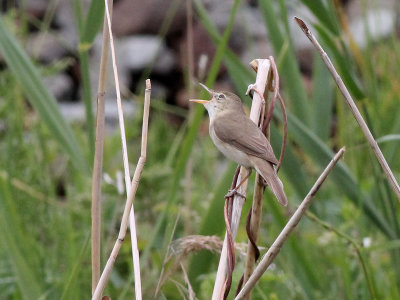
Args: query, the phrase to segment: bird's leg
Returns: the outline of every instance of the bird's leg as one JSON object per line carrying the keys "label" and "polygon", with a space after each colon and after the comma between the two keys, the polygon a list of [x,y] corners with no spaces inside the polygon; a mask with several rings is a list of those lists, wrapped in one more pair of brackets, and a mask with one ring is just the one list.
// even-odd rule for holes
{"label": "bird's leg", "polygon": [[237,195],[245,199],[246,199],[246,196],[241,193],[238,192],[238,190],[243,183],[249,178],[252,172],[252,170],[250,169],[246,177],[241,180],[241,181],[234,189],[230,189],[226,195],[225,194],[225,198],[231,197],[235,195]]}

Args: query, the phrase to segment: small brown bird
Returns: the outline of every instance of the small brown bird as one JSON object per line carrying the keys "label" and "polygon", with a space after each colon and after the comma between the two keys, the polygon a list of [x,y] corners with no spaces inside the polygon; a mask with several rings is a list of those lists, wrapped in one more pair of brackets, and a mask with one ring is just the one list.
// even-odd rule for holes
{"label": "small brown bird", "polygon": [[209,133],[214,143],[217,147],[225,156],[239,164],[249,169],[254,168],[265,180],[280,203],[285,206],[287,205],[287,198],[284,192],[282,183],[278,177],[274,167],[278,162],[275,156],[272,148],[268,140],[256,124],[246,115],[240,98],[236,95],[230,92],[218,92],[211,90],[202,84],[200,85],[209,92],[212,97],[209,101],[205,100],[191,99],[191,101],[203,104],[207,110],[210,118]]}

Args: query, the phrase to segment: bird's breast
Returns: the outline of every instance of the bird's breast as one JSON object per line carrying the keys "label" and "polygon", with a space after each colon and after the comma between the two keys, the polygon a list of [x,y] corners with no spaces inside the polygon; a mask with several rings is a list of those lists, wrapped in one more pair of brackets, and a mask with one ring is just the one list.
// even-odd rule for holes
{"label": "bird's breast", "polygon": [[222,140],[218,138],[213,127],[212,122],[210,122],[209,133],[211,138],[216,146],[219,150],[221,152],[228,158],[243,166],[247,168],[252,167],[252,164],[247,154],[233,146],[228,142],[222,141]]}

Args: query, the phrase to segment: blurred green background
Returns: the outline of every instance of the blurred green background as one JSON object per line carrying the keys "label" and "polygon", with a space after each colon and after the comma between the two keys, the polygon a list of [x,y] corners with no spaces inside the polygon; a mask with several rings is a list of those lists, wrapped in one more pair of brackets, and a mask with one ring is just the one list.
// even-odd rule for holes
{"label": "blurred green background", "polygon": [[[347,1],[271,1],[192,1],[194,63],[188,64],[186,1],[172,0],[160,16],[152,14],[157,1],[132,1],[137,7],[127,13],[134,19],[135,12],[153,23],[162,18],[156,28],[123,29],[123,18],[114,17],[113,26],[122,41],[124,36],[143,34],[154,36],[178,57],[168,72],[156,71],[164,56],[156,53],[144,66],[125,69],[124,104],[132,108],[125,116],[129,157],[132,171],[140,152],[140,142],[144,79],[149,77],[155,84],[151,110],[147,160],[135,202],[144,299],[152,299],[163,269],[162,285],[157,299],[188,299],[187,285],[178,262],[182,262],[198,299],[210,299],[218,261],[219,254],[174,240],[196,234],[224,236],[223,197],[230,185],[235,166],[222,158],[208,136],[208,120],[200,105],[189,112],[186,102],[193,87],[195,97],[205,97],[191,80],[201,80],[209,86],[229,88],[239,94],[247,106],[252,103],[243,93],[256,76],[246,64],[253,59],[274,55],[281,81],[281,92],[287,104],[289,142],[280,175],[289,199],[289,208],[279,207],[270,192],[266,192],[259,244],[264,247],[270,245],[337,149],[346,146],[347,152],[318,193],[310,209],[313,215],[304,218],[253,292],[253,299],[400,299],[400,247],[399,204],[376,159],[321,59],[294,23],[293,14],[305,19],[328,53],[371,129],[396,177],[400,178],[400,162],[397,158],[400,134],[400,20],[400,4],[396,1],[351,0]],[[54,1],[46,1],[41,11],[34,1],[3,1],[0,19],[0,185],[0,299],[88,299],[91,291],[90,242],[91,170],[93,165],[96,75],[99,63],[94,51],[103,24],[104,8],[102,1]],[[120,187],[122,166],[120,136],[114,120],[109,123],[104,148],[104,163],[102,233],[102,268],[116,239],[125,199]],[[105,292],[114,299],[131,299],[134,295],[130,243],[128,236],[119,255]],[[66,53],[49,60],[32,52],[29,42],[33,34],[55,35]],[[271,138],[275,153],[279,154],[282,132],[279,107],[271,129]],[[64,93],[54,94],[53,83],[42,79],[62,73],[72,82]],[[209,55],[204,77],[197,76],[197,64],[205,42],[212,49],[203,49]],[[246,201],[237,241],[246,243],[245,216],[251,205],[251,193]],[[233,284],[234,288],[243,270],[244,258],[239,254]],[[81,117],[75,118],[67,103],[81,108]],[[126,1],[116,1],[114,14],[123,11]],[[111,80],[107,92],[112,100],[114,88]],[[67,18],[59,15],[65,7],[69,8]],[[190,78],[190,67],[196,70],[194,78]],[[205,34],[196,35],[196,27]],[[125,61],[121,53],[117,60]]]}

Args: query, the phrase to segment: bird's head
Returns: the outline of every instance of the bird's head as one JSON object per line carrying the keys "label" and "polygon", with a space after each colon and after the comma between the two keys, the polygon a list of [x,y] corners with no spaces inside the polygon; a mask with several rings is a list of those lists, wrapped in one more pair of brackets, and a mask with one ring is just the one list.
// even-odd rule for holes
{"label": "bird's head", "polygon": [[233,93],[225,91],[215,91],[211,89],[200,83],[201,86],[208,91],[212,98],[211,100],[207,100],[191,99],[189,100],[191,101],[203,104],[207,110],[211,119],[214,116],[219,113],[231,110],[232,111],[243,111],[242,103],[239,97]]}

